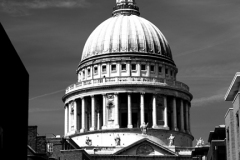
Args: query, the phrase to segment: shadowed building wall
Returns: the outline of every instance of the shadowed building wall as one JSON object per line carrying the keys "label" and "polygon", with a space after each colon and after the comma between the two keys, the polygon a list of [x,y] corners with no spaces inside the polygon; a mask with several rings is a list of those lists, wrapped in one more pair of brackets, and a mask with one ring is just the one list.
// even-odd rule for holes
{"label": "shadowed building wall", "polygon": [[[20,58],[19,57],[2,25],[0,23],[0,35],[1,47],[0,51],[2,56],[1,59],[1,90],[2,90],[0,114],[0,154],[0,159],[4,159],[3,157],[10,159],[27,159],[27,149],[26,151],[27,143],[28,119],[28,109],[29,87],[29,75]],[[14,144],[18,149],[14,149],[14,155],[12,149]],[[19,138],[16,141],[16,137],[21,137]]]}

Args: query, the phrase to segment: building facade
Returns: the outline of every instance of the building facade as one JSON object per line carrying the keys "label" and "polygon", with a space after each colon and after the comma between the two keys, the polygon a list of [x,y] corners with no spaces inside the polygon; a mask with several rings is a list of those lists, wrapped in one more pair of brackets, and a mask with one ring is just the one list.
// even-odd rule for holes
{"label": "building facade", "polygon": [[91,159],[89,155],[82,149],[73,141],[70,139],[66,139],[63,137],[52,135],[54,136],[48,137],[46,135],[42,136],[38,135],[37,130],[37,126],[28,126],[28,133],[27,154],[27,160],[89,160]]}
{"label": "building facade", "polygon": [[233,107],[228,109],[228,110],[225,116],[226,134],[226,140],[227,156],[227,160],[232,160],[239,159],[240,157],[240,130],[239,125],[240,121],[239,116],[240,96],[239,97],[240,89],[240,72],[237,72],[234,77],[227,92],[225,96],[225,101],[231,101],[233,105]]}
{"label": "building facade", "polygon": [[190,155],[193,138],[190,127],[190,112],[192,96],[187,85],[177,80],[178,69],[174,63],[170,47],[166,39],[159,29],[153,24],[140,16],[139,8],[137,6],[135,0],[117,0],[111,17],[99,25],[92,33],[87,40],[83,50],[81,61],[77,69],[77,83],[70,85],[66,90],[63,100],[65,107],[65,127],[64,136],[71,139],[82,148],[90,155],[123,155],[145,156],[156,155],[160,156],[167,155],[171,156],[186,155]]}

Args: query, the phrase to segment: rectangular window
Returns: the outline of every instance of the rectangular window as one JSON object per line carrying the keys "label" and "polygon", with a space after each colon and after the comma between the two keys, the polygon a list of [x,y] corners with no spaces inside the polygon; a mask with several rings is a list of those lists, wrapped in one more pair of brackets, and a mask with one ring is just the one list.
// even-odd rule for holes
{"label": "rectangular window", "polygon": [[132,71],[136,71],[136,64],[131,64],[131,67]]}
{"label": "rectangular window", "polygon": [[82,72],[83,76],[83,79],[85,79],[85,71]]}
{"label": "rectangular window", "polygon": [[146,70],[146,65],[142,64],[141,66],[141,70],[144,71]]}
{"label": "rectangular window", "polygon": [[97,74],[98,72],[98,67],[94,67],[94,74]]}
{"label": "rectangular window", "polygon": [[150,66],[150,71],[153,72],[155,71],[155,66],[153,65]]}
{"label": "rectangular window", "polygon": [[52,153],[53,151],[53,143],[47,143],[47,152],[48,152]]}
{"label": "rectangular window", "polygon": [[165,72],[166,76],[168,73],[168,69],[166,67]]}
{"label": "rectangular window", "polygon": [[103,65],[102,68],[102,72],[105,73],[106,73],[106,65]]}
{"label": "rectangular window", "polygon": [[88,77],[90,77],[91,73],[90,67],[88,70]]}
{"label": "rectangular window", "polygon": [[158,72],[161,73],[162,73],[162,66],[159,66],[158,68]]}
{"label": "rectangular window", "polygon": [[116,71],[116,64],[112,64],[111,67],[111,71]]}
{"label": "rectangular window", "polygon": [[126,64],[122,64],[121,66],[121,70],[124,71],[126,71]]}
{"label": "rectangular window", "polygon": [[173,71],[171,69],[170,74],[172,77],[173,75]]}

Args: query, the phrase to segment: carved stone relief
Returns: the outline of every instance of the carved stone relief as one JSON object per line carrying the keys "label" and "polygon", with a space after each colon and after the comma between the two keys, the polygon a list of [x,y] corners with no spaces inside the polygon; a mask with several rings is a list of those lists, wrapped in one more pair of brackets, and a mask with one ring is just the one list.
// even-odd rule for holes
{"label": "carved stone relief", "polygon": [[137,148],[136,155],[149,155],[154,153],[154,149],[149,145],[147,144],[143,144]]}
{"label": "carved stone relief", "polygon": [[114,95],[112,94],[108,94],[106,97],[107,101],[106,99],[106,106],[108,110],[108,120],[112,121],[113,120],[114,120],[113,114],[114,116],[113,111],[114,113]]}

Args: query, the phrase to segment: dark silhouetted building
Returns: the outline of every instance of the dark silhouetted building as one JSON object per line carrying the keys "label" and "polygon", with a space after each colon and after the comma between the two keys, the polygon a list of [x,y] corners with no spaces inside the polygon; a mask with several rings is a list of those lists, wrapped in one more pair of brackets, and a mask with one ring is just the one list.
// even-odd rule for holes
{"label": "dark silhouetted building", "polygon": [[37,126],[29,126],[28,129],[28,137],[27,154],[28,160],[90,160],[90,156],[73,141],[74,140],[64,138],[60,136],[56,136],[54,135],[50,137],[39,135],[38,136],[37,130]]}
{"label": "dark silhouetted building", "polygon": [[[1,46],[0,50],[1,54],[1,85],[2,97],[0,113],[0,159],[26,159],[27,152],[26,150],[27,142],[28,118],[28,109],[29,87],[29,75],[17,53],[12,44],[1,23],[0,25],[0,36]],[[17,149],[12,150],[16,147]]]}
{"label": "dark silhouetted building", "polygon": [[207,159],[210,160],[226,160],[226,150],[225,137],[226,139],[225,130],[225,125],[218,125],[220,126],[216,126],[214,131],[210,131],[209,137],[208,140],[209,144],[210,142],[210,147],[207,155]]}
{"label": "dark silhouetted building", "polygon": [[210,131],[208,139],[208,143],[210,144],[200,146],[196,146],[193,152],[192,151],[192,156],[194,160],[226,160],[226,146],[225,141],[226,137],[225,132],[225,125],[220,125],[215,127],[214,131]]}

